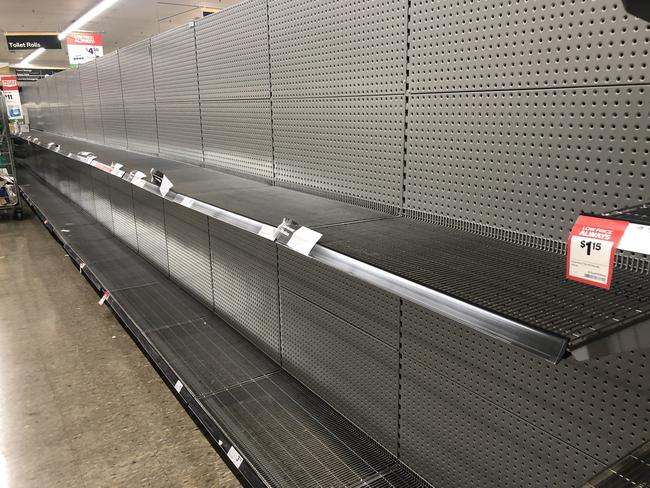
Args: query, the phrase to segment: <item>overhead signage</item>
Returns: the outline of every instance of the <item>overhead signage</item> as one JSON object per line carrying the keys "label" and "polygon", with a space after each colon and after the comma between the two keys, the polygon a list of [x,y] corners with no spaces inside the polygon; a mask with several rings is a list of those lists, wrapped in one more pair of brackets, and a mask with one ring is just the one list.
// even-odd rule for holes
{"label": "overhead signage", "polygon": [[14,120],[23,119],[23,115],[19,91],[17,80],[15,76],[4,75],[0,77],[1,85],[9,120]]}
{"label": "overhead signage", "polygon": [[18,82],[23,82],[38,81],[38,80],[54,74],[63,70],[61,69],[32,68],[20,68],[16,67],[15,71]]}
{"label": "overhead signage", "polygon": [[567,259],[566,274],[568,279],[607,289],[610,288],[612,277],[615,252],[622,237],[629,223],[625,221],[586,216],[582,215],[578,217],[569,237]]}
{"label": "overhead signage", "polygon": [[7,46],[10,51],[21,50],[32,50],[41,48],[48,49],[62,49],[61,41],[58,38],[56,33],[6,33]]}
{"label": "overhead signage", "polygon": [[70,66],[75,67],[97,58],[103,56],[102,34],[94,33],[75,32],[69,34],[66,38]]}

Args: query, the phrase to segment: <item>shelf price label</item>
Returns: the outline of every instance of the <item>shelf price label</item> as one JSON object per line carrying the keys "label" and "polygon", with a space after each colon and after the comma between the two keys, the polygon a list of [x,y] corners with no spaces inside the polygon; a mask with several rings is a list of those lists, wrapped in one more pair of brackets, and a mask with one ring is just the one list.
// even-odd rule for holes
{"label": "shelf price label", "polygon": [[566,271],[566,278],[606,289],[610,288],[613,270],[614,258],[617,247],[628,225],[626,221],[584,216],[579,216],[569,236]]}
{"label": "shelf price label", "polygon": [[234,446],[231,446],[227,454],[229,458],[238,469],[239,469],[243,461],[242,457],[235,448]]}

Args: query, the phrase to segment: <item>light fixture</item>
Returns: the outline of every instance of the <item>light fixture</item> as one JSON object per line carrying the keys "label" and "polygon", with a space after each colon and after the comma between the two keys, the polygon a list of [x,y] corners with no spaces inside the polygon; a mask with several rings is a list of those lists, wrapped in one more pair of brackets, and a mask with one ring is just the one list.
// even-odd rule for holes
{"label": "light fixture", "polygon": [[119,1],[120,0],[103,0],[98,4],[83,15],[64,30],[58,35],[58,40],[63,40],[70,33],[75,31],[79,29],[87,23],[106,10]]}
{"label": "light fixture", "polygon": [[45,48],[41,48],[43,47],[37,49],[30,54],[19,62],[16,66],[25,66],[30,64],[30,63],[44,52],[45,52]]}

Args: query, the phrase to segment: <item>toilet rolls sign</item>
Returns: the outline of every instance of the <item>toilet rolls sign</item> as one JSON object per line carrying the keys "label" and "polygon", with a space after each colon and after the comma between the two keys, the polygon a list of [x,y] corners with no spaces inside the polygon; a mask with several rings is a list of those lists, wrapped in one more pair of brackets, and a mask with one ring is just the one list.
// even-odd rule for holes
{"label": "toilet rolls sign", "polygon": [[99,57],[103,56],[102,34],[96,33],[75,32],[70,34],[66,37],[70,66],[74,67]]}
{"label": "toilet rolls sign", "polygon": [[22,50],[32,50],[41,48],[48,49],[61,49],[61,42],[58,38],[56,33],[31,33],[7,32],[5,35],[9,51]]}

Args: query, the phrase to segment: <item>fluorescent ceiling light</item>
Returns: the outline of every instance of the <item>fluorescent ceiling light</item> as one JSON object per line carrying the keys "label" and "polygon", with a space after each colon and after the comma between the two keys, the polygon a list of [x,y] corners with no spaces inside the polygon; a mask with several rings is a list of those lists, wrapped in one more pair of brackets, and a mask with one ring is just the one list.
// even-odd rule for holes
{"label": "fluorescent ceiling light", "polygon": [[30,63],[44,52],[45,52],[45,48],[38,48],[38,49],[34,51],[25,58],[20,61],[17,66],[22,66],[29,65]]}
{"label": "fluorescent ceiling light", "polygon": [[120,0],[103,0],[98,4],[74,22],[58,35],[58,40],[63,40],[68,34],[77,30],[106,10],[119,1]]}

